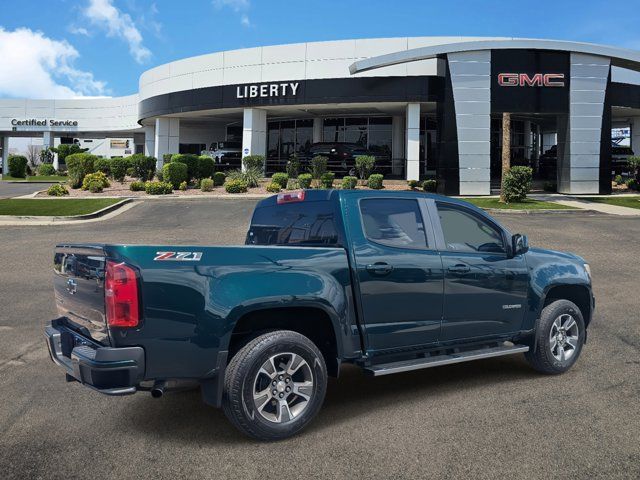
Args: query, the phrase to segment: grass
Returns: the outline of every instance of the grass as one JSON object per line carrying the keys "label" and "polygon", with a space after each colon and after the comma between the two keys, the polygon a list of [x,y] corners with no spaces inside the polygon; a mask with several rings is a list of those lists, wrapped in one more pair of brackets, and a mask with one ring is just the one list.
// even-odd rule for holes
{"label": "grass", "polygon": [[20,178],[12,177],[8,175],[3,175],[2,180],[5,181],[11,181],[34,182],[39,181],[56,182],[66,182],[68,179],[68,177],[59,175],[43,176],[38,175],[34,176],[29,176],[25,179],[26,178]]}
{"label": "grass", "polygon": [[495,209],[518,210],[534,210],[549,209],[558,210],[575,209],[575,208],[552,202],[542,201],[531,199],[526,199],[522,202],[515,202],[507,204],[500,202],[498,198],[464,198],[464,200],[477,206],[484,209]]}
{"label": "grass", "polygon": [[97,198],[95,199],[0,199],[0,215],[31,216],[69,216],[86,214],[91,213],[111,205],[122,199]]}
{"label": "grass", "polygon": [[597,203],[607,204],[610,205],[640,209],[640,195],[636,196],[614,197],[581,197],[581,199]]}

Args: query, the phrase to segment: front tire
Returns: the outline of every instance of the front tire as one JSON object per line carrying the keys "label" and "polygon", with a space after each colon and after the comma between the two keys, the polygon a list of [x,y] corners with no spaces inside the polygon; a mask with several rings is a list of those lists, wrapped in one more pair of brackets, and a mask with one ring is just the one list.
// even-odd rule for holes
{"label": "front tire", "polygon": [[294,435],[304,428],[317,414],[323,402],[326,390],[327,378],[326,366],[323,356],[314,343],[304,336],[292,331],[280,330],[261,335],[247,343],[233,358],[226,369],[223,397],[223,409],[225,414],[234,425],[245,434],[260,440],[270,441],[283,439]]}
{"label": "front tire", "polygon": [[566,300],[556,300],[548,305],[543,309],[540,317],[537,322],[535,333],[535,341],[532,349],[525,353],[525,358],[532,367],[541,373],[550,374],[561,374],[570,369],[577,360],[581,352],[585,337],[585,325],[581,311],[573,302]]}

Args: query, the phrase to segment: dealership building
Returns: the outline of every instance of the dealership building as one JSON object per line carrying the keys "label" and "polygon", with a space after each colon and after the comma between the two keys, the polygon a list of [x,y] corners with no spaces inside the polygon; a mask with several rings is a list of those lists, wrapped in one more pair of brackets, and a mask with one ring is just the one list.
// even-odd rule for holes
{"label": "dealership building", "polygon": [[[10,137],[42,137],[44,146],[75,142],[107,157],[138,153],[156,156],[160,165],[166,153],[197,153],[220,141],[241,141],[243,155],[264,154],[268,173],[282,170],[291,154],[305,152],[316,142],[353,142],[376,154],[378,169],[387,178],[410,179],[437,178],[439,191],[451,195],[487,195],[501,183],[502,113],[511,112],[511,156],[513,165],[531,165],[537,180],[553,183],[562,194],[607,193],[611,192],[612,142],[627,142],[631,150],[640,154],[640,52],[606,46],[564,41],[504,38],[414,37],[346,40],[259,47],[208,54],[168,63],[142,73],[138,93],[124,97],[56,100],[0,99],[0,142],[5,170]],[[613,131],[628,132],[627,138],[612,138]]]}

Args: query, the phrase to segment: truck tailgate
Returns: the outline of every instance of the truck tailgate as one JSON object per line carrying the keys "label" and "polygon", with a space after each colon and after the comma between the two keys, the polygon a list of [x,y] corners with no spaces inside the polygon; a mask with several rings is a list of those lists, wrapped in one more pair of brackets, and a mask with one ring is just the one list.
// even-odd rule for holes
{"label": "truck tailgate", "polygon": [[103,245],[58,245],[55,250],[54,259],[54,282],[55,300],[59,315],[67,318],[67,326],[103,345],[109,345],[109,339],[105,316],[104,279],[105,275],[105,254]]}

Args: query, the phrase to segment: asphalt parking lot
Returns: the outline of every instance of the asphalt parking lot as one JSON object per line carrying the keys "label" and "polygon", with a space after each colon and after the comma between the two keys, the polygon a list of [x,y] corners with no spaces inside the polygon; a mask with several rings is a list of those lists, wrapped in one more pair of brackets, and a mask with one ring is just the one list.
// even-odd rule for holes
{"label": "asphalt parking lot", "polygon": [[530,369],[520,357],[505,357],[371,379],[352,368],[344,368],[338,381],[330,381],[325,406],[313,424],[299,436],[283,442],[262,445],[243,436],[229,424],[221,411],[203,405],[197,391],[168,394],[158,401],[143,393],[121,398],[103,396],[77,384],[66,384],[62,373],[49,359],[42,337],[44,322],[55,314],[50,271],[53,244],[60,241],[132,243],[227,244],[242,243],[255,200],[166,200],[145,202],[109,221],[70,226],[0,227],[0,477],[5,478],[337,478],[346,479],[431,478],[640,478],[640,262],[640,219],[578,213],[526,215],[502,214],[497,217],[514,232],[528,233],[531,245],[572,251],[586,258],[592,266],[597,310],[582,357],[571,371],[560,377],[541,376]]}

